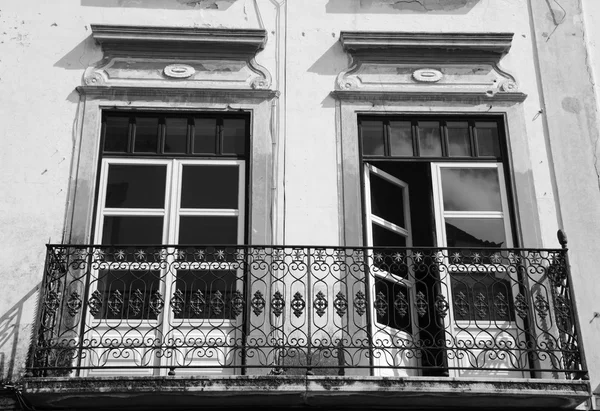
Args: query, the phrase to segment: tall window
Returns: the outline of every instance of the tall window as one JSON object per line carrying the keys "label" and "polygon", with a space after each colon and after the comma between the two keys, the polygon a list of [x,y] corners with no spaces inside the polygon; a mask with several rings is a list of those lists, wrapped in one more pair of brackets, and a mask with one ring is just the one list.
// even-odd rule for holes
{"label": "tall window", "polygon": [[[245,115],[229,115],[205,113],[181,114],[127,113],[105,112],[103,118],[98,200],[96,214],[95,243],[114,247],[112,257],[122,251],[121,265],[105,270],[100,269],[94,282],[104,298],[104,311],[96,315],[103,318],[155,318],[149,302],[151,296],[167,283],[183,293],[182,297],[187,301],[198,291],[206,298],[217,291],[226,298],[235,287],[236,274],[223,269],[215,270],[199,266],[192,269],[181,266],[175,278],[166,278],[174,273],[163,272],[157,255],[167,245],[235,245],[245,243],[246,167],[249,139],[249,117]],[[123,299],[120,310],[109,310],[109,298],[117,293]],[[132,304],[128,304],[134,297],[138,299],[141,310],[129,310]],[[181,316],[198,316],[199,313],[177,313]],[[212,315],[203,311],[202,316]]]}
{"label": "tall window", "polygon": [[[430,346],[420,354],[425,366],[445,367],[445,349],[466,335],[476,335],[483,320],[489,336],[514,327],[513,281],[507,272],[492,261],[495,250],[513,247],[513,237],[509,207],[509,193],[505,179],[506,170],[503,125],[500,119],[492,117],[483,118],[430,116],[363,116],[358,118],[362,153],[365,244],[373,248],[371,272],[374,276],[372,300],[387,308],[374,311],[373,333],[393,336],[389,341],[403,341],[403,346],[414,347],[413,338]],[[449,316],[436,316],[435,296],[443,295],[450,304]],[[430,250],[423,253],[429,257],[420,260],[418,247],[455,248],[444,252]],[[393,250],[392,247],[414,247],[407,250]]]}

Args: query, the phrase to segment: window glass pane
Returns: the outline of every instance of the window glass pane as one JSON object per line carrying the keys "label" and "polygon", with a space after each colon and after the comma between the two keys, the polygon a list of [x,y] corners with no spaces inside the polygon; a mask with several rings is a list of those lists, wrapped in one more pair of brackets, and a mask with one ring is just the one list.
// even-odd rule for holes
{"label": "window glass pane", "polygon": [[476,131],[479,156],[490,156],[499,157],[501,156],[499,142],[499,136],[496,122],[476,122]]}
{"label": "window glass pane", "polygon": [[455,320],[476,320],[514,321],[515,317],[514,312],[514,304],[511,286],[512,282],[507,272],[475,272],[473,271],[468,273],[452,273],[451,278],[453,298],[453,308]]}
{"label": "window glass pane", "polygon": [[412,157],[413,155],[412,127],[410,122],[390,121],[390,148],[392,156],[405,156]]}
{"label": "window glass pane", "polygon": [[105,120],[105,132],[104,151],[111,152],[127,152],[128,146],[129,124],[129,117],[119,117],[107,116]]}
{"label": "window glass pane", "polygon": [[404,228],[406,223],[404,217],[404,197],[402,188],[370,172],[371,204],[371,213],[385,220]]}
{"label": "window glass pane", "polygon": [[135,133],[134,148],[134,152],[149,152],[156,153],[158,145],[158,118],[137,117],[136,120]]}
{"label": "window glass pane", "polygon": [[[410,295],[406,287],[397,282],[384,280],[376,277],[375,284],[375,306],[386,306],[387,310],[376,310],[375,315],[378,324],[392,327],[399,330],[411,332]],[[395,341],[397,337],[390,335],[389,340]]]}
{"label": "window glass pane", "polygon": [[406,238],[403,236],[395,232],[380,226],[376,224],[372,224],[373,246],[406,247]]}
{"label": "window glass pane", "polygon": [[[236,272],[229,270],[216,270],[206,271],[194,270],[186,271],[180,270],[177,274],[177,278],[175,286],[177,290],[181,292],[184,302],[180,311],[173,313],[176,319],[188,318],[199,319],[232,319],[236,318],[236,314],[233,308],[232,301],[233,295],[236,290]],[[237,315],[242,314],[238,312]]]}
{"label": "window glass pane", "polygon": [[443,193],[444,211],[502,211],[502,205],[500,193],[500,188],[498,176],[498,169],[494,168],[449,168],[443,167],[441,171]]}
{"label": "window glass pane", "polygon": [[181,208],[221,208],[238,209],[239,171],[239,166],[229,166],[223,165],[215,166],[209,165],[187,166],[183,166]]}
{"label": "window glass pane", "polygon": [[102,240],[102,244],[111,245],[134,244],[139,245],[162,244],[163,222],[163,216],[105,216],[104,220]]}
{"label": "window glass pane", "polygon": [[422,157],[439,157],[442,155],[441,140],[439,122],[420,121],[418,122],[420,155]]}
{"label": "window glass pane", "polygon": [[166,118],[165,146],[163,151],[166,153],[187,153],[187,128],[188,120],[185,118]]}
{"label": "window glass pane", "polygon": [[506,247],[506,242],[504,220],[500,219],[470,218],[446,218],[445,221],[447,243],[448,247]]}
{"label": "window glass pane", "polygon": [[361,121],[361,132],[363,148],[363,155],[384,155],[384,144],[383,121]]}
{"label": "window glass pane", "polygon": [[179,236],[179,244],[234,244],[238,244],[238,217],[232,216],[184,216],[180,217]]}
{"label": "window glass pane", "polygon": [[471,156],[471,147],[469,131],[469,127],[467,122],[447,122],[448,145],[449,157],[460,157]]}
{"label": "window glass pane", "polygon": [[166,166],[162,165],[131,165],[111,164],[109,167],[105,206],[108,208],[164,208],[165,200]]}
{"label": "window glass pane", "polygon": [[194,137],[194,153],[212,154],[216,154],[216,136],[217,134],[216,119],[212,118],[195,118]]}
{"label": "window glass pane", "polygon": [[223,119],[223,143],[222,152],[225,154],[233,154],[244,155],[246,151],[246,119]]}
{"label": "window glass pane", "polygon": [[97,284],[92,283],[91,287],[97,287],[98,292],[102,295],[102,304],[99,313],[94,316],[98,319],[156,319],[157,315],[151,307],[151,300],[155,292],[160,291],[160,271],[134,270],[99,270]]}

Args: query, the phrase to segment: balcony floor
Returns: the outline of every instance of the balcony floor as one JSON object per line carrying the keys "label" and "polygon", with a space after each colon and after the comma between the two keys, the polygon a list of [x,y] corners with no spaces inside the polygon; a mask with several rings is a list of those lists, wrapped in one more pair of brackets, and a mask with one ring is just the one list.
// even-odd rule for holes
{"label": "balcony floor", "polygon": [[129,409],[187,409],[198,408],[228,409],[236,407],[286,408],[373,409],[501,409],[573,409],[590,397],[590,387],[587,381],[563,381],[543,379],[480,379],[424,377],[304,376],[244,376],[180,377],[174,377],[28,378],[23,381],[23,396],[37,409],[94,409],[120,409],[125,406]]}

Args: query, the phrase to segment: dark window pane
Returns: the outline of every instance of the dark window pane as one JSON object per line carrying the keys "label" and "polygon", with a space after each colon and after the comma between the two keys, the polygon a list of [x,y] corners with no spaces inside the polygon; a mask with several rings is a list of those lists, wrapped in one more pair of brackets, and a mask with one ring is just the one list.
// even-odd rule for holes
{"label": "dark window pane", "polygon": [[194,137],[194,153],[211,154],[216,154],[216,136],[217,134],[216,119],[212,118],[195,118]]}
{"label": "dark window pane", "polygon": [[[385,307],[388,309],[382,310],[376,310],[375,312],[377,323],[391,327],[403,331],[411,332],[410,296],[408,288],[394,281],[388,281],[378,278],[375,281],[375,307]],[[395,341],[395,337],[391,339]]]}
{"label": "dark window pane", "polygon": [[371,200],[371,213],[385,220],[404,228],[405,227],[404,210],[404,198],[402,188],[370,172]]}
{"label": "dark window pane", "polygon": [[180,218],[179,237],[179,244],[238,244],[238,217],[222,216],[185,216]]}
{"label": "dark window pane", "polygon": [[97,291],[102,295],[102,303],[100,312],[94,317],[98,319],[157,319],[156,311],[152,309],[152,303],[158,297],[154,294],[160,291],[160,271],[134,270],[100,270],[98,274],[98,279],[91,284],[92,289],[97,287]]}
{"label": "dark window pane", "polygon": [[223,208],[238,209],[239,170],[239,166],[210,166],[204,165],[200,166],[186,166],[183,167],[181,208]]}
{"label": "dark window pane", "polygon": [[152,165],[129,165],[111,164],[109,168],[106,198],[106,207],[111,208],[164,208],[165,202],[166,166]]}
{"label": "dark window pane", "polygon": [[406,247],[406,238],[397,233],[382,227],[376,224],[372,224],[373,246],[385,246],[396,247],[394,246],[402,247]]}
{"label": "dark window pane", "polygon": [[390,144],[391,156],[403,156],[412,157],[413,155],[412,127],[410,122],[390,121]]}
{"label": "dark window pane", "polygon": [[511,286],[512,281],[507,272],[478,272],[460,273],[452,273],[451,278],[453,298],[453,307],[455,320],[474,320],[515,321],[513,296]]}
{"label": "dark window pane", "polygon": [[504,223],[504,219],[466,218],[446,218],[445,221],[447,243],[448,247],[499,247],[506,246],[506,240]]}
{"label": "dark window pane", "polygon": [[431,122],[422,121],[418,122],[419,132],[419,137],[420,157],[440,157],[442,154],[440,132],[439,122]]}
{"label": "dark window pane", "polygon": [[228,270],[216,270],[206,271],[188,270],[190,271],[179,270],[177,274],[177,278],[175,286],[177,291],[180,291],[184,303],[180,310],[174,313],[175,318],[180,319],[184,318],[203,319],[233,319],[242,314],[239,310],[236,314],[232,300],[235,291],[244,291],[238,290],[237,283],[236,272]]}
{"label": "dark window pane", "polygon": [[158,145],[158,118],[152,118],[138,117],[136,120],[135,133],[134,148],[134,152],[149,152],[156,153]]}
{"label": "dark window pane", "polygon": [[244,155],[246,151],[246,126],[247,122],[243,119],[223,119],[223,143],[222,150],[223,154],[233,154]]}
{"label": "dark window pane", "polygon": [[146,245],[162,243],[163,225],[163,217],[151,216],[105,216],[104,221],[102,240],[102,244],[111,245],[133,244]]}
{"label": "dark window pane", "polygon": [[499,135],[496,122],[476,122],[476,131],[478,147],[478,152],[479,156],[489,156],[500,157]]}
{"label": "dark window pane", "polygon": [[363,155],[384,155],[384,144],[383,121],[361,121],[361,132],[363,148]]}
{"label": "dark window pane", "polygon": [[104,151],[109,152],[127,152],[128,145],[129,125],[129,117],[117,117],[107,116],[105,120],[105,132]]}
{"label": "dark window pane", "polygon": [[500,186],[498,176],[498,170],[495,168],[442,168],[441,172],[443,193],[444,211],[502,211],[502,205],[500,193]]}
{"label": "dark window pane", "polygon": [[164,151],[166,153],[187,153],[187,134],[188,126],[187,128],[188,120],[185,118],[166,118],[165,144]]}
{"label": "dark window pane", "polygon": [[467,122],[447,122],[448,145],[449,157],[462,157],[471,156],[471,147],[469,131],[469,127]]}

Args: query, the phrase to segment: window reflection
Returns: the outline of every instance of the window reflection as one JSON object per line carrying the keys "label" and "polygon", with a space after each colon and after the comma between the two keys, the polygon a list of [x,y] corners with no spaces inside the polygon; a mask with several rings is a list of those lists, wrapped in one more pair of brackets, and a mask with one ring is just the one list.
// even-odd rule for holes
{"label": "window reflection", "polygon": [[496,168],[441,168],[444,209],[447,211],[502,211],[502,206],[500,194],[500,187],[498,177],[498,172]]}

